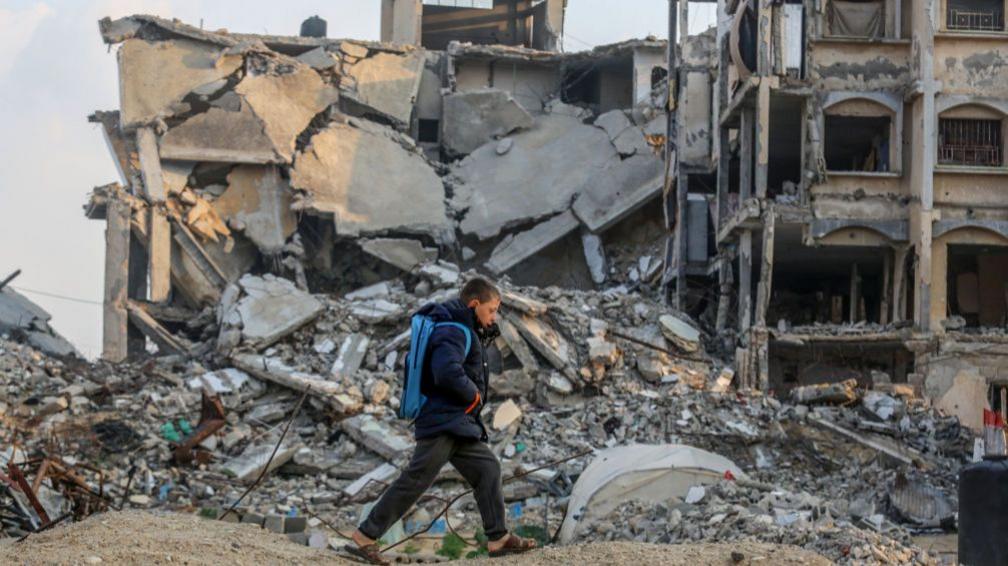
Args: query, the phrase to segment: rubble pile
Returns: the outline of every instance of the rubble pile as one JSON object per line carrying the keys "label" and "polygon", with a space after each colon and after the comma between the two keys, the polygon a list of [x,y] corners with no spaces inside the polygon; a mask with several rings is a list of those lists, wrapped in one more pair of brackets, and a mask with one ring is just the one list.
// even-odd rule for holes
{"label": "rubble pile", "polygon": [[906,532],[896,529],[886,534],[854,526],[849,520],[835,518],[839,512],[821,498],[803,492],[798,494],[779,490],[767,491],[752,487],[745,487],[734,481],[722,481],[705,489],[701,500],[692,503],[670,504],[633,501],[623,503],[610,515],[611,519],[594,523],[583,536],[584,540],[628,540],[676,544],[690,542],[721,542],[745,540],[794,545],[820,554],[838,564],[880,563],[887,564],[936,564],[940,563],[911,542]]}
{"label": "rubble pile", "polygon": [[[635,293],[516,287],[502,280],[501,334],[489,349],[492,395],[483,411],[493,451],[501,457],[505,477],[546,465],[530,476],[504,486],[512,521],[558,526],[573,484],[592,458],[590,451],[623,445],[672,443],[694,446],[730,459],[761,489],[724,486],[699,507],[682,507],[681,529],[645,528],[661,507],[621,507],[631,538],[693,540],[754,534],[807,546],[817,537],[802,538],[774,522],[761,531],[766,515],[779,522],[780,508],[812,525],[825,516],[841,525],[819,550],[836,557],[845,544],[858,557],[866,544],[890,557],[919,551],[898,546],[908,530],[946,527],[954,511],[955,471],[968,458],[969,436],[953,417],[945,417],[897,384],[864,392],[851,383],[795,391],[793,401],[733,390],[733,372],[705,353],[707,338],[689,319]],[[333,544],[358,521],[362,505],[377,497],[412,451],[412,431],[395,417],[401,371],[408,343],[408,315],[426,302],[451,298],[465,274],[452,264],[433,262],[418,266],[409,277],[365,287],[342,296],[307,294],[287,279],[247,275],[226,290],[220,305],[205,317],[203,333],[217,338],[212,349],[199,359],[168,355],[132,364],[65,362],[44,356],[25,344],[2,342],[4,425],[20,452],[8,452],[8,462],[40,457],[101,471],[103,505],[203,511],[216,518],[269,466],[267,477],[229,518],[287,533],[300,543]],[[425,526],[440,514],[444,499],[465,489],[460,477],[448,468],[418,507],[390,535],[390,542]],[[479,522],[474,501],[467,495],[435,524],[434,532]],[[36,512],[7,500],[22,520],[4,523],[7,534],[23,534],[42,524]],[[728,527],[694,529],[726,510],[735,509]],[[75,502],[67,497],[49,496],[50,518]],[[771,507],[741,513],[770,493],[799,493],[775,498]],[[293,417],[291,428],[270,461],[287,421]],[[599,537],[619,538],[627,532],[593,531]],[[307,400],[295,415],[301,393],[307,389]]]}

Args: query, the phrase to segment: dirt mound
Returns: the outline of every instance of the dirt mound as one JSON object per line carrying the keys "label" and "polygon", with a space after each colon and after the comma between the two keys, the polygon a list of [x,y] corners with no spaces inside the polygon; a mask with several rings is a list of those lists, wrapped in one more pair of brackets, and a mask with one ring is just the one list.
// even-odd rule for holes
{"label": "dirt mound", "polygon": [[202,519],[194,515],[174,514],[155,514],[138,510],[96,514],[79,523],[58,526],[49,531],[35,535],[20,543],[11,542],[0,546],[0,564],[178,564],[219,566],[223,564],[349,564],[332,553],[292,543],[283,535],[275,534],[249,524],[238,524]]}
{"label": "dirt mound", "polygon": [[[294,544],[281,535],[271,533],[254,526],[201,519],[192,515],[124,511],[97,514],[79,523],[62,525],[40,534],[30,536],[25,542],[0,544],[0,564],[183,564],[194,565],[247,564],[353,564],[334,553]],[[491,566],[526,565],[604,564],[608,566],[659,564],[786,564],[828,565],[829,561],[817,554],[794,547],[770,544],[742,542],[713,544],[668,545],[625,542],[607,542],[548,548],[524,555],[491,560],[483,559],[455,563]]]}
{"label": "dirt mound", "polygon": [[489,563],[485,560],[463,561],[454,564],[478,566],[533,565],[567,565],[571,564],[616,566],[673,565],[699,566],[704,565],[748,565],[752,564],[781,565],[798,564],[816,566],[830,566],[830,561],[818,554],[792,546],[749,542],[680,544],[657,544],[630,542],[599,542],[566,546],[554,546],[523,555],[496,559]]}

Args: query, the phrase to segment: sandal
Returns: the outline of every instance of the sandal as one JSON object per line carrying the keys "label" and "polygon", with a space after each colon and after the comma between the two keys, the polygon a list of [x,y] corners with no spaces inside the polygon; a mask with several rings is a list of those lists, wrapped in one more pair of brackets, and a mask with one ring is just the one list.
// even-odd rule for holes
{"label": "sandal", "polygon": [[509,534],[503,546],[499,549],[488,553],[490,557],[498,557],[527,552],[536,548],[537,544],[534,539],[524,538]]}
{"label": "sandal", "polygon": [[385,559],[382,555],[378,544],[375,543],[364,546],[358,546],[355,544],[350,544],[344,545],[343,549],[354,557],[371,564],[384,566],[390,564],[389,560]]}

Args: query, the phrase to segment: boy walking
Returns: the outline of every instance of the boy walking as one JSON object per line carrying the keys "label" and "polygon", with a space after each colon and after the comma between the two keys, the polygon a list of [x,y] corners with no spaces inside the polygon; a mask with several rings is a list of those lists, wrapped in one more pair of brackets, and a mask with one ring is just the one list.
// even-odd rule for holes
{"label": "boy walking", "polygon": [[500,291],[486,279],[476,277],[465,283],[458,299],[424,306],[418,314],[429,316],[437,323],[452,322],[461,324],[466,330],[455,325],[439,324],[430,337],[427,357],[424,361],[420,389],[426,400],[415,421],[416,447],[409,463],[398,478],[391,484],[353,535],[354,544],[345,548],[354,555],[375,564],[387,564],[376,542],[396,520],[402,517],[431,485],[444,464],[450,462],[473,489],[488,541],[489,555],[496,556],[525,552],[536,547],[535,541],[509,534],[506,527],[500,463],[487,445],[487,432],[480,416],[487,394],[489,374],[485,349],[497,333],[496,318],[500,303]]}

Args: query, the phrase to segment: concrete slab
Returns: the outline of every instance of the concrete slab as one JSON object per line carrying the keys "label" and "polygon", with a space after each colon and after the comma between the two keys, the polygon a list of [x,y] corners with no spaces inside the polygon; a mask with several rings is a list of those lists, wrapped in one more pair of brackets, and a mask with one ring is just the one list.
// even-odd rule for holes
{"label": "concrete slab", "polygon": [[557,369],[563,369],[570,365],[570,347],[564,337],[558,333],[548,324],[539,318],[523,313],[506,313],[506,319],[512,323],[532,347],[542,355]]}
{"label": "concrete slab", "polygon": [[370,343],[369,337],[363,334],[357,333],[352,333],[343,340],[336,358],[333,363],[330,372],[330,379],[334,381],[344,381],[353,376],[360,367],[363,361]]}
{"label": "concrete slab", "polygon": [[397,304],[380,298],[353,302],[350,307],[350,314],[362,321],[369,324],[375,324],[390,319],[402,316],[405,312],[404,308]]}
{"label": "concrete slab", "polygon": [[341,84],[344,95],[358,102],[403,124],[408,124],[419,87],[425,60],[424,51],[418,49],[402,55],[390,53],[379,53],[360,60],[345,70],[345,85]]}
{"label": "concrete slab", "polygon": [[532,127],[534,119],[508,92],[494,89],[483,90],[446,95],[443,100],[442,143],[449,152],[456,155],[467,155],[482,145],[509,134],[519,129]]}
{"label": "concrete slab", "polygon": [[48,322],[52,317],[49,313],[13,289],[8,286],[0,289],[0,333],[5,333],[15,329],[26,334],[29,342],[32,346],[48,354],[57,356],[70,355],[78,355],[72,344],[49,327]]}
{"label": "concrete slab", "polygon": [[240,54],[224,55],[224,49],[204,43],[183,39],[150,42],[140,39],[127,39],[120,46],[117,57],[119,66],[120,88],[121,128],[131,129],[151,122],[159,118],[174,114],[174,108],[189,92],[203,84],[213,82],[237,71],[244,63]]}
{"label": "concrete slab", "polygon": [[191,117],[166,132],[160,142],[160,155],[162,159],[168,159],[253,164],[284,163],[288,160],[276,150],[272,140],[266,135],[264,122],[251,110],[249,105],[239,100],[239,111],[231,111],[216,107]]}
{"label": "concrete slab", "polygon": [[228,189],[212,202],[212,206],[219,216],[228,222],[229,226],[242,232],[265,254],[278,254],[286,241],[296,230],[297,220],[291,208],[292,192],[286,180],[281,176],[278,168],[272,166],[238,165],[227,175]]}
{"label": "concrete slab", "polygon": [[645,140],[643,130],[633,123],[623,110],[614,109],[599,116],[595,121],[595,125],[605,130],[616,149],[620,155],[646,154],[651,150]]}
{"label": "concrete slab", "polygon": [[607,168],[598,175],[588,180],[578,189],[579,195],[571,208],[575,215],[590,230],[596,233],[606,230],[635,211],[660,194],[664,180],[663,161],[651,155],[634,155]]}
{"label": "concrete slab", "polygon": [[406,149],[397,141],[395,131],[380,126],[356,127],[350,124],[333,124],[314,136],[305,151],[297,155],[291,173],[291,185],[305,194],[297,206],[317,213],[332,214],[338,235],[353,236],[391,231],[433,235],[436,241],[453,241],[453,227],[446,214],[444,203],[445,191],[440,178],[420,154]]}
{"label": "concrete slab", "polygon": [[338,99],[338,90],[323,82],[319,74],[306,65],[297,65],[292,72],[281,74],[246,75],[235,87],[235,92],[242,96],[254,112],[265,125],[265,131],[277,152],[290,162],[294,153],[296,137],[306,129],[313,118]]}
{"label": "concrete slab", "polygon": [[[222,469],[225,473],[234,477],[244,483],[249,483],[255,480],[265,467],[276,444],[277,439],[268,437],[259,443],[249,446],[241,455],[231,458],[222,464]],[[272,461],[269,462],[269,472],[281,466],[291,459],[296,451],[301,447],[300,443],[288,437],[282,443]]]}
{"label": "concrete slab", "polygon": [[332,54],[327,51],[321,46],[304,53],[296,57],[297,60],[317,70],[324,70],[329,69],[335,66],[339,63],[338,59]]}
{"label": "concrete slab", "polygon": [[376,238],[359,241],[359,245],[363,251],[404,271],[410,271],[418,265],[437,259],[438,253],[437,249],[424,247],[420,241],[412,239],[398,238]]}
{"label": "concrete slab", "polygon": [[246,295],[238,303],[236,307],[242,321],[242,334],[245,342],[258,348],[264,347],[282,338],[317,317],[324,309],[324,305],[311,295],[297,288],[291,281],[268,274],[261,277],[247,274],[239,280],[239,284]]}
{"label": "concrete slab", "polygon": [[700,335],[699,331],[689,323],[671,314],[666,314],[659,317],[659,323],[662,334],[675,345],[685,352],[694,352],[698,350],[700,345]]}
{"label": "concrete slab", "polygon": [[460,224],[461,232],[486,239],[496,236],[504,229],[566,210],[576,192],[590,180],[620,160],[604,130],[583,123],[576,117],[552,114],[537,117],[534,127],[512,134],[513,146],[504,155],[498,155],[495,144],[485,144],[454,166],[450,180],[455,191],[450,206],[455,210],[466,212]]}
{"label": "concrete slab", "polygon": [[340,428],[356,442],[365,448],[389,460],[394,460],[409,453],[412,449],[415,443],[409,434],[385,422],[377,420],[372,414],[361,414],[340,421]]}
{"label": "concrete slab", "polygon": [[578,221],[572,212],[566,211],[547,220],[524,232],[507,236],[495,247],[485,265],[489,270],[496,274],[503,273],[575,230],[579,225]]}

